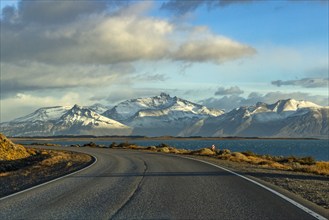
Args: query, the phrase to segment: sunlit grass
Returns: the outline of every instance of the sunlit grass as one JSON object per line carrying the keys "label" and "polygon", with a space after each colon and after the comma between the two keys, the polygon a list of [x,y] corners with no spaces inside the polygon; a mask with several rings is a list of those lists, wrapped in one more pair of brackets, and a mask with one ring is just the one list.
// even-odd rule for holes
{"label": "sunlit grass", "polygon": [[316,161],[311,157],[297,157],[291,156],[287,157],[266,155],[258,155],[254,153],[249,151],[245,152],[232,152],[227,149],[218,150],[214,151],[209,148],[204,148],[196,150],[192,150],[178,149],[165,144],[161,144],[158,146],[143,147],[132,144],[126,144],[113,145],[110,147],[118,148],[122,148],[138,150],[144,150],[156,152],[169,153],[188,155],[194,155],[207,156],[218,159],[223,160],[227,160],[240,163],[246,163],[265,168],[274,169],[293,171],[300,172],[311,173],[321,175],[329,175],[329,162]]}

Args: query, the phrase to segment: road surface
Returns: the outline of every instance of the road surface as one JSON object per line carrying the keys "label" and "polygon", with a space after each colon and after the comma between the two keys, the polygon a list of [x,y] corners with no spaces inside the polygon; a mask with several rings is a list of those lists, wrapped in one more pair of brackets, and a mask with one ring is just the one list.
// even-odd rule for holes
{"label": "road surface", "polygon": [[314,217],[272,193],[246,180],[214,166],[197,161],[171,155],[127,150],[88,148],[81,148],[75,150],[88,153],[97,157],[97,162],[89,168],[75,174],[5,199],[0,200],[0,219],[146,219],[289,219],[314,219]]}

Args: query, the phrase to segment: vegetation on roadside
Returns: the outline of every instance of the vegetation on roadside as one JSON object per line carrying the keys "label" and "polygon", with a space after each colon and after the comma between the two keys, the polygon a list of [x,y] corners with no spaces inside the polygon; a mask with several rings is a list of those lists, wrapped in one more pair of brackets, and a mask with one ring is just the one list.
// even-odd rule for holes
{"label": "vegetation on roadside", "polygon": [[26,148],[21,145],[15,144],[2,134],[0,132],[0,161],[9,160],[15,160],[25,158],[30,156],[32,154]]}
{"label": "vegetation on roadside", "polygon": [[91,156],[85,154],[67,151],[50,150],[29,148],[25,148],[24,146],[15,144],[3,135],[0,133],[0,197],[19,191],[32,186],[55,178],[72,172],[80,169],[91,163],[93,160]]}
{"label": "vegetation on roadside", "polygon": [[228,149],[212,150],[209,148],[204,148],[196,150],[177,149],[177,148],[170,146],[166,144],[161,144],[157,146],[142,147],[134,144],[123,143],[119,144],[112,143],[110,146],[112,148],[118,148],[140,150],[144,150],[156,152],[169,153],[179,154],[186,155],[194,155],[205,156],[219,159],[223,160],[227,160],[235,162],[241,162],[259,166],[266,168],[294,171],[310,173],[321,175],[329,175],[329,162],[323,161],[316,161],[311,157],[297,157],[291,156],[285,157],[281,156],[259,155],[249,151],[245,152],[232,152]]}

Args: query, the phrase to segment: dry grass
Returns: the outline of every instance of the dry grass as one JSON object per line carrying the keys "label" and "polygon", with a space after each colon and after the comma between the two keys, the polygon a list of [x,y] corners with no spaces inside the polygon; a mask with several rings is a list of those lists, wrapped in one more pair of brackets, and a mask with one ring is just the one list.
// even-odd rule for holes
{"label": "dry grass", "polygon": [[0,161],[7,160],[15,160],[25,158],[30,156],[29,152],[21,145],[15,144],[12,142],[2,134],[0,132]]}
{"label": "dry grass", "polygon": [[1,135],[0,150],[0,196],[4,196],[27,188],[32,186],[55,178],[82,168],[91,163],[93,160],[89,155],[66,151],[58,151],[26,148],[22,146],[13,144],[10,140]]}
{"label": "dry grass", "polygon": [[207,156],[211,156],[216,155],[216,152],[215,152],[208,148],[204,148],[194,151],[190,152],[190,154],[196,155]]}
{"label": "dry grass", "polygon": [[191,155],[210,156],[208,157],[216,158],[222,160],[227,160],[240,163],[246,163],[254,165],[259,167],[273,169],[292,171],[311,173],[321,175],[329,175],[329,162],[317,162],[311,157],[306,157],[300,158],[291,156],[289,157],[280,157],[265,155],[258,155],[250,151],[246,152],[232,152],[229,150],[225,149],[214,151],[209,148],[204,148],[197,150],[192,151],[183,149],[178,149],[165,144],[161,144],[158,146],[143,147],[134,145],[134,144],[123,143],[115,146],[120,148],[140,150],[144,150],[156,152],[169,153]]}
{"label": "dry grass", "polygon": [[89,155],[66,151],[59,151],[36,149],[27,148],[27,152],[31,155],[29,157],[13,160],[0,161],[0,196],[4,196],[52,179],[66,174],[82,168],[91,163],[92,159]]}
{"label": "dry grass", "polygon": [[304,172],[317,174],[322,175],[329,175],[329,162],[319,161],[321,162],[317,162],[313,165],[301,165],[297,166],[295,165],[294,169],[295,171],[299,171]]}

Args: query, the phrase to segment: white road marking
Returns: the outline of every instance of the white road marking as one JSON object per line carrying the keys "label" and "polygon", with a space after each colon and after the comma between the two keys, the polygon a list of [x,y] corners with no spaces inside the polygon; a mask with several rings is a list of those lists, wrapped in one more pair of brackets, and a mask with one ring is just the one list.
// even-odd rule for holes
{"label": "white road marking", "polygon": [[215,164],[197,159],[188,157],[183,157],[185,158],[197,161],[208,164],[226,171],[230,173],[240,177],[261,187],[271,192],[285,200],[299,208],[319,220],[328,220],[328,219],[313,211],[297,202],[272,189],[256,181],[244,176],[237,173],[228,169]]}

